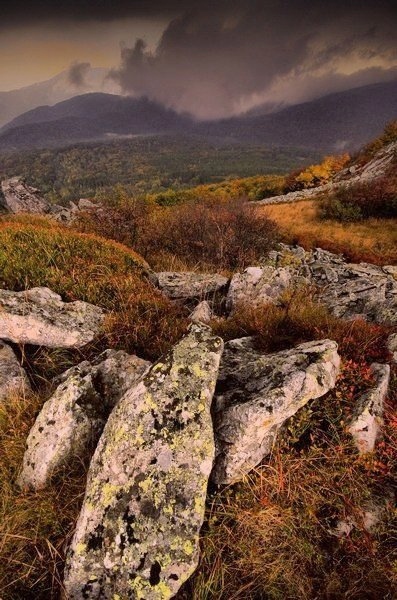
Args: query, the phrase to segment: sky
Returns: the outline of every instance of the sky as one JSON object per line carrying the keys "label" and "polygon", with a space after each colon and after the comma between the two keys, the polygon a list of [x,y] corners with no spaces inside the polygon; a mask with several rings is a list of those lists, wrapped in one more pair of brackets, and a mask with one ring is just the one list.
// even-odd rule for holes
{"label": "sky", "polygon": [[335,0],[328,2],[321,0],[189,0],[69,1],[37,0],[28,8],[25,0],[3,0],[0,23],[0,90],[9,90],[47,79],[66,69],[72,80],[83,81],[89,65],[108,69],[110,79],[121,87],[123,93],[137,96],[145,95],[177,110],[190,112],[200,118],[219,118],[249,110],[260,104],[289,104],[308,100],[329,93],[397,77],[397,13],[391,0]]}

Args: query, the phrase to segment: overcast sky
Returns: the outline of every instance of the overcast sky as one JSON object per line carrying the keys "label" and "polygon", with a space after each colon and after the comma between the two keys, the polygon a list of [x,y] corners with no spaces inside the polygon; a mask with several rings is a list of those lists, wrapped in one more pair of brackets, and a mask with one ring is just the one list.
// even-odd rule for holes
{"label": "overcast sky", "polygon": [[[397,12],[392,1],[306,0],[190,0],[185,2],[168,0],[95,1],[91,0],[68,1],[38,0],[29,8],[21,0],[3,1],[0,22],[0,89],[5,90],[24,86],[51,77],[74,63],[87,63],[108,68],[125,93],[149,96],[179,110],[189,111],[200,117],[218,117],[237,113],[265,102],[297,102],[351,87],[397,77]],[[86,67],[75,68],[71,74],[77,81],[84,77]]]}

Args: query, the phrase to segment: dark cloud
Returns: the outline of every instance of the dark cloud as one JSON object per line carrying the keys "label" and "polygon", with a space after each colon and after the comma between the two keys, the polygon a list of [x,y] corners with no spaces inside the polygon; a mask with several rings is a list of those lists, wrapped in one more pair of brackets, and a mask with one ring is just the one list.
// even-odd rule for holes
{"label": "dark cloud", "polygon": [[[173,19],[167,27],[155,52],[148,51],[143,41],[139,39],[132,48],[122,48],[121,67],[113,72],[113,76],[127,93],[145,94],[178,109],[190,111],[202,117],[218,117],[243,110],[260,101],[272,101],[279,84],[287,95],[284,101],[293,101],[297,91],[296,85],[303,86],[310,78],[310,88],[316,88],[316,81],[328,91],[334,91],[326,82],[344,82],[349,88],[349,76],[359,71],[374,68],[385,70],[397,64],[395,36],[396,14],[391,2],[348,2],[340,0],[325,3],[317,0],[230,2],[211,3],[204,1]],[[292,83],[289,90],[286,81]]]}
{"label": "dark cloud", "polygon": [[67,74],[67,78],[69,83],[77,88],[82,88],[85,84],[85,79],[92,65],[88,62],[74,62],[69,68]]}

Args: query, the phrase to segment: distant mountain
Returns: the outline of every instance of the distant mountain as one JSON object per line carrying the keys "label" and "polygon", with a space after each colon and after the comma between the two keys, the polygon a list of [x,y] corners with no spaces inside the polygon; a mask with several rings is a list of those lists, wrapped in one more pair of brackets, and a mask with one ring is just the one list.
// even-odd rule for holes
{"label": "distant mountain", "polygon": [[43,106],[24,113],[7,124],[0,132],[0,149],[8,150],[33,147],[60,147],[81,141],[102,140],[117,137],[148,134],[179,133],[198,135],[206,139],[235,143],[245,143],[279,147],[295,147],[330,152],[356,149],[380,133],[386,123],[397,117],[397,81],[366,86],[334,94],[306,103],[287,107],[269,114],[248,114],[223,120],[198,122],[188,115],[182,115],[146,98],[135,98],[99,93],[81,95],[52,106]]}
{"label": "distant mountain", "polygon": [[117,85],[106,77],[108,71],[103,68],[90,68],[85,71],[82,85],[76,86],[70,81],[69,72],[64,71],[48,80],[18,89],[4,92],[0,92],[0,127],[19,115],[34,108],[44,105],[53,105],[59,102],[73,97],[77,95],[93,92],[105,92],[118,93],[119,89]]}

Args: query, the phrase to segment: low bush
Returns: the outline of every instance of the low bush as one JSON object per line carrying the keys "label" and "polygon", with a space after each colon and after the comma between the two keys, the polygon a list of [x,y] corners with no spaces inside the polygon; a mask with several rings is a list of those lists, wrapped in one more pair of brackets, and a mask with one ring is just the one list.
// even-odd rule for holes
{"label": "low bush", "polygon": [[227,270],[242,268],[256,261],[274,246],[278,238],[277,228],[275,224],[243,200],[216,200],[209,198],[187,202],[177,207],[159,207],[152,204],[143,207],[139,204],[125,205],[108,209],[104,219],[101,211],[84,215],[76,225],[81,231],[90,231],[133,245],[135,249],[143,255],[156,270],[167,270],[171,262],[180,261],[188,268]]}
{"label": "low bush", "polygon": [[322,199],[319,205],[319,214],[322,219],[334,219],[338,221],[345,222],[364,220],[372,217],[377,218],[397,218],[397,174],[394,169],[383,177],[371,180],[364,183],[359,183],[339,188],[333,193]]}

